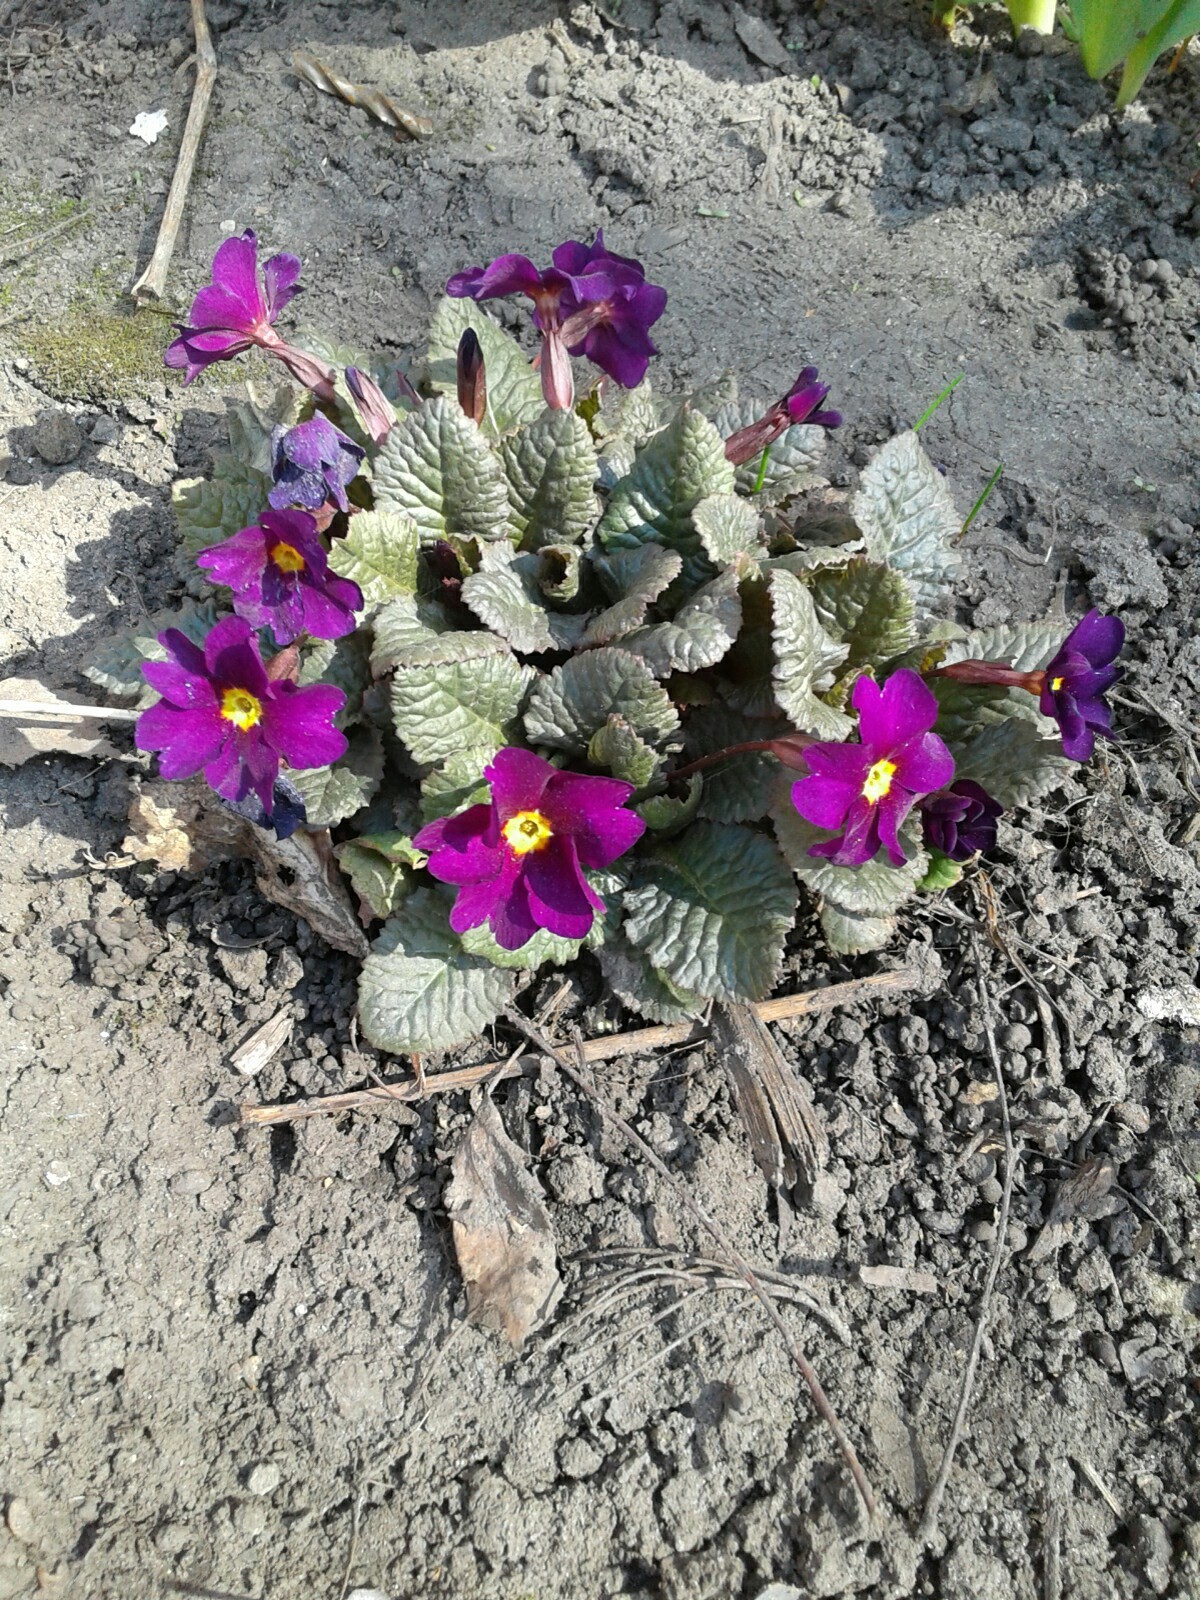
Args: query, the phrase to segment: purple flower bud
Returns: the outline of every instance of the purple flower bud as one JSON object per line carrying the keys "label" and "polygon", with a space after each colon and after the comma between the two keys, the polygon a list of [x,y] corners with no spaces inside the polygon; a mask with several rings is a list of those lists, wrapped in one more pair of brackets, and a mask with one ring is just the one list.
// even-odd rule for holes
{"label": "purple flower bud", "polygon": [[818,382],[818,369],[810,366],[803,369],[788,392],[772,405],[763,416],[730,436],[725,442],[725,456],[732,464],[738,465],[756,458],[790,426],[804,424],[832,429],[841,425],[842,415],[836,411],[822,411],[817,409],[829,392],[829,386]]}
{"label": "purple flower bud", "polygon": [[1045,669],[1040,692],[1040,710],[1056,720],[1062,735],[1064,756],[1076,761],[1086,761],[1093,753],[1096,735],[1111,738],[1111,712],[1103,696],[1121,677],[1121,669],[1114,663],[1124,644],[1125,630],[1120,618],[1102,615],[1093,608],[1076,624]]}
{"label": "purple flower bud", "polygon": [[585,776],[559,770],[530,751],[511,747],[500,750],[483,773],[491,788],[491,801],[430,824],[414,837],[415,846],[429,852],[428,868],[433,876],[458,888],[449,923],[458,934],[487,923],[498,943],[507,950],[520,949],[540,928],[567,939],[583,939],[605,904],[587,882],[582,869],[605,867],[633,846],[644,831],[644,821],[625,807],[634,786],[611,778]]}
{"label": "purple flower bud", "polygon": [[366,452],[319,412],[308,421],[287,429],[277,425],[272,434],[272,465],[274,485],[268,494],[269,505],[278,510],[297,505],[316,512],[329,498],[342,512],[350,509],[345,487],[355,478]]}
{"label": "purple flower bud", "polygon": [[881,687],[865,675],[857,679],[850,699],[859,716],[860,743],[814,743],[803,754],[810,775],[793,784],[790,798],[801,816],[816,827],[838,830],[832,837],[811,846],[808,853],[843,866],[860,866],[871,860],[882,846],[892,866],[902,866],[906,860],[897,832],[916,800],[947,785],[953,777],[954,761],[942,740],[931,731],[939,713],[936,699],[917,673],[903,668],[892,674]]}
{"label": "purple flower bud", "polygon": [[997,833],[997,821],[1005,809],[977,783],[969,779],[960,779],[942,791],[927,796],[920,802],[925,843],[952,860],[962,862],[979,853],[987,853],[995,847]]}
{"label": "purple flower bud", "polygon": [[354,401],[358,422],[376,445],[382,443],[396,422],[395,410],[377,383],[367,374],[354,367],[345,368],[346,382]]}
{"label": "purple flower bud", "polygon": [[483,351],[474,329],[466,328],[461,336],[457,352],[456,371],[458,401],[463,413],[478,424],[482,422],[486,409],[486,378]]}
{"label": "purple flower bud", "polygon": [[330,640],[354,631],[356,611],[363,609],[363,598],[357,584],[329,573],[328,558],[319,538],[313,517],[300,509],[262,512],[258,523],[199,553],[196,564],[215,582],[232,589],[234,610],[256,628],[270,627],[277,644],[286,645],[303,633]]}
{"label": "purple flower bud", "polygon": [[213,791],[236,807],[253,794],[261,805],[261,821],[273,817],[281,761],[298,770],[330,765],[346,752],[346,739],[332,724],[345,699],[341,690],[329,685],[297,686],[288,680],[271,681],[266,674],[250,624],[240,617],[227,617],[211,629],[201,648],[173,628],[158,635],[169,661],[143,663],[143,677],[161,698],[139,716],[134,737],[139,749],[159,752],[159,772],[166,780],[188,779],[201,770]]}

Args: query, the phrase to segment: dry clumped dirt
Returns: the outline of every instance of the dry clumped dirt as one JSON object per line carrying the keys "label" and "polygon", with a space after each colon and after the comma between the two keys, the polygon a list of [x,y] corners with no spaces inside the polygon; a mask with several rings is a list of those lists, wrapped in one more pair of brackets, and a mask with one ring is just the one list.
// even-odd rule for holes
{"label": "dry clumped dirt", "polygon": [[[831,479],[848,487],[869,449],[962,370],[966,377],[923,433],[967,509],[998,460],[1000,487],[970,531],[962,619],[980,624],[1097,604],[1122,611],[1131,639],[1116,745],[1003,838],[991,872],[1008,953],[982,943],[1020,1163],[979,1383],[932,1549],[912,1540],[957,1400],[993,1240],[1002,1173],[965,890],[909,922],[894,952],[848,964],[829,958],[801,923],[782,987],[807,988],[904,961],[910,941],[933,950],[944,978],[933,996],[780,1025],[776,1037],[810,1083],[832,1142],[828,1175],[808,1207],[779,1211],[755,1169],[718,1061],[702,1048],[598,1067],[597,1082],[755,1261],[789,1272],[817,1305],[784,1311],[827,1384],[882,1499],[878,1527],[863,1529],[836,1453],[759,1311],[744,1295],[656,1287],[649,1267],[705,1248],[671,1195],[552,1070],[496,1089],[501,1115],[546,1189],[569,1283],[554,1325],[516,1357],[465,1321],[443,1201],[450,1157],[470,1117],[465,1097],[260,1131],[237,1129],[232,1105],[334,1091],[394,1068],[355,1040],[353,966],[260,896],[242,865],[190,877],[120,860],[127,808],[145,770],[116,730],[117,757],[38,758],[0,777],[0,1494],[0,1600],[29,1594],[131,1600],[180,1592],[254,1596],[653,1597],[936,1595],[952,1600],[1183,1600],[1200,1592],[1196,1407],[1200,902],[1197,248],[1197,56],[1121,116],[1059,45],[1013,47],[999,16],[981,10],[946,43],[906,4],[625,0],[621,5],[209,3],[221,73],[170,285],[177,314],[229,226],[305,256],[305,318],[339,337],[408,359],[448,272],[515,247],[535,255],[598,226],[669,289],[656,382],[678,389],[730,367],[765,396],[816,360],[848,419],[831,452]],[[205,468],[238,373],[180,391],[157,368],[167,317],[129,318],[119,299],[151,247],[190,91],[187,7],[140,0],[3,0],[0,45],[0,667],[81,693],[87,650],[177,595],[168,485]],[[413,146],[294,80],[297,47],[433,118],[434,136]],[[1035,1245],[1064,1180],[1093,1157],[1111,1162],[1115,1185],[1049,1249]],[[230,1068],[233,1048],[281,1008],[293,1019],[289,1042],[253,1081]],[[565,1014],[589,1031],[621,1022],[582,965]],[[856,1269],[882,1263],[933,1275],[934,1292],[860,1286]],[[163,107],[171,129],[150,149],[125,132],[137,112]]]}

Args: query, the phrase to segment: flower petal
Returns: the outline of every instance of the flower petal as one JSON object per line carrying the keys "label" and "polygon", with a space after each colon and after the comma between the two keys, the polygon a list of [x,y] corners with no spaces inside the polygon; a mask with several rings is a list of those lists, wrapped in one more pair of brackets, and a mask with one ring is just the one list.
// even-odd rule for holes
{"label": "flower petal", "polygon": [[1125,638],[1125,626],[1119,617],[1103,615],[1094,607],[1078,622],[1064,641],[1063,650],[1075,650],[1085,656],[1092,667],[1104,667],[1113,662],[1123,647]]}
{"label": "flower petal", "polygon": [[212,265],[212,285],[227,294],[240,309],[240,321],[218,322],[214,326],[250,326],[262,320],[265,312],[260,293],[257,275],[257,243],[255,233],[247,228],[241,235],[226,238],[215,252]]}
{"label": "flower petal", "polygon": [[236,593],[247,590],[256,591],[260,589],[263,570],[267,560],[267,542],[265,532],[260,525],[242,529],[221,543],[201,550],[196,557],[196,564],[209,574],[210,581],[226,586]]}
{"label": "flower petal", "polygon": [[498,751],[484,771],[483,776],[490,785],[494,804],[501,824],[520,812],[540,809],[547,785],[558,770],[532,752],[514,747],[507,747]]}
{"label": "flower petal", "polygon": [[917,673],[909,669],[900,669],[890,675],[881,688],[864,675],[856,681],[851,701],[860,714],[860,738],[873,752],[886,753],[932,728],[938,716],[938,704],[936,698]]}
{"label": "flower petal", "polygon": [[907,859],[898,837],[898,830],[913,806],[916,796],[905,788],[894,784],[889,793],[877,804],[877,831],[879,840],[892,865],[896,867],[904,866]]}
{"label": "flower petal", "polygon": [[215,757],[225,740],[229,725],[222,720],[216,706],[184,710],[163,700],[152,705],[139,716],[135,728],[135,743],[138,749],[159,752],[159,770],[162,778],[172,781],[192,776]]}
{"label": "flower petal", "polygon": [[555,836],[541,849],[523,858],[529,894],[529,906],[535,921],[552,933],[564,938],[581,939],[590,931],[596,911],[603,909],[603,903],[583,878],[573,840],[563,836]]}
{"label": "flower petal", "polygon": [[159,662],[147,661],[142,664],[142,674],[146,681],[163,699],[182,710],[205,710],[216,707],[216,693],[208,678],[192,672],[174,662]]}
{"label": "flower petal", "polygon": [[298,257],[291,253],[281,252],[269,258],[264,267],[267,321],[273,323],[280,312],[299,290],[298,278],[301,270],[301,263]]}
{"label": "flower petal", "polygon": [[262,726],[264,737],[291,767],[299,769],[318,768],[331,764],[345,754],[347,742],[343,734],[333,726],[333,718],[346,702],[344,692],[331,685],[319,684],[301,687],[286,681],[271,684],[271,697],[264,700]]}
{"label": "flower petal", "polygon": [[924,733],[902,745],[894,751],[891,758],[896,767],[893,782],[893,787],[906,789],[914,796],[927,794],[949,785],[953,778],[955,766],[953,757],[941,738],[933,733]]}
{"label": "flower petal", "polygon": [[229,686],[242,688],[261,700],[268,694],[267,681],[252,629],[244,619],[235,616],[223,619],[210,630],[204,641],[204,653],[207,672],[218,688]]}
{"label": "flower petal", "polygon": [[840,828],[852,806],[861,798],[861,787],[818,776],[810,776],[798,780],[791,786],[791,801],[800,816],[816,827]]}

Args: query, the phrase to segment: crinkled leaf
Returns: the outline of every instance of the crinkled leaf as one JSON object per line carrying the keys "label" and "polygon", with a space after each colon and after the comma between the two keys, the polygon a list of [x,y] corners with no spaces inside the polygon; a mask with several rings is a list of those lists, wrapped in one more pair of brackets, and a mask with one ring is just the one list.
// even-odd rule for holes
{"label": "crinkled leaf", "polygon": [[952,583],[962,564],[957,545],[962,523],[945,481],[926,455],[915,432],[909,430],[887,442],[865,468],[851,506],[852,516],[863,533],[867,556],[901,571],[912,587],[918,620],[939,614],[948,609]]}
{"label": "crinkled leaf", "polygon": [[762,564],[763,571],[779,569],[803,576],[827,567],[840,567],[861,548],[860,543],[845,545],[808,545],[769,559]]}
{"label": "crinkled leaf", "polygon": [[460,935],[461,945],[468,955],[482,959],[499,968],[532,971],[548,963],[558,966],[566,965],[578,956],[583,941],[561,938],[541,928],[522,946],[515,950],[507,950],[499,945],[485,923]]}
{"label": "crinkled leaf", "polygon": [[495,753],[494,745],[458,750],[421,780],[421,819],[425,823],[454,814],[468,806],[489,800],[490,789],[482,774]]}
{"label": "crinkled leaf", "polygon": [[506,538],[508,514],[507,490],[499,462],[480,429],[462,413],[455,399],[438,397],[400,420],[387,436],[374,463],[374,490],[377,509],[408,515],[416,523],[423,543],[454,537],[488,540]]}
{"label": "crinkled leaf", "polygon": [[545,606],[536,583],[532,558],[515,559],[510,545],[480,546],[480,569],[463,580],[462,598],[478,618],[516,650],[526,653],[551,651],[556,647]]}
{"label": "crinkled leaf", "polygon": [[469,1040],[492,1022],[513,996],[513,976],[484,960],[467,954],[448,925],[449,897],[438,891],[420,890],[410,895],[389,919],[364,962],[359,981],[359,1021],[366,1039],[378,1048],[397,1054],[446,1050]]}
{"label": "crinkled leaf", "polygon": [[830,831],[816,828],[799,816],[790,801],[791,778],[780,782],[770,810],[781,850],[798,877],[812,892],[850,912],[879,916],[888,914],[911,897],[929,865],[925,850],[903,839],[911,858],[901,867],[892,867],[882,852],[861,867],[845,867],[808,854],[809,847],[830,837]]}
{"label": "crinkled leaf", "polygon": [[997,661],[1021,671],[1033,671],[1043,668],[1056,652],[1069,630],[1067,622],[1046,622],[1005,624],[973,631],[947,643],[942,659],[947,664],[969,659]]}
{"label": "crinkled leaf", "polygon": [[438,651],[452,660],[456,654],[472,652],[471,634],[452,630],[443,608],[434,601],[411,595],[402,595],[389,602],[374,619],[371,667],[376,674],[383,674],[399,661],[438,659]]}
{"label": "crinkled leaf", "polygon": [[342,690],[346,700],[335,718],[337,726],[343,729],[358,719],[361,713],[363,696],[371,682],[370,657],[371,642],[369,633],[361,630],[334,640],[317,640],[304,649],[296,681],[303,686],[319,683],[330,684]]}
{"label": "crinkled leaf", "polygon": [[734,493],[712,495],[694,507],[693,521],[697,536],[705,554],[718,567],[725,566],[741,553],[757,551],[762,541],[763,531],[760,515],[752,502]]}
{"label": "crinkled leaf", "polygon": [[383,752],[381,739],[375,730],[359,727],[351,730],[348,736],[349,747],[345,756],[333,766],[315,769],[290,771],[288,775],[304,799],[307,824],[315,828],[332,827],[352,816],[369,802],[378,789],[383,775]]}
{"label": "crinkled leaf", "polygon": [[1036,725],[1021,719],[1011,719],[987,727],[956,753],[956,778],[972,778],[1007,809],[1027,805],[1061,784],[1071,771],[1072,763],[1063,756],[1061,739],[1042,737]]}
{"label": "crinkled leaf", "polygon": [[218,608],[212,600],[197,604],[189,603],[177,610],[160,611],[135,628],[101,642],[88,657],[83,668],[84,676],[104,689],[112,696],[148,704],[157,697],[142,675],[141,668],[144,661],[167,661],[166,650],[158,643],[157,634],[169,628],[179,629],[194,643],[201,644],[218,619]]}
{"label": "crinkled leaf", "polygon": [[918,891],[924,893],[940,892],[957,884],[962,878],[963,868],[961,863],[946,856],[936,848],[929,851],[929,863],[925,874],[917,885]]}
{"label": "crinkled leaf", "polygon": [[428,350],[430,385],[453,401],[457,389],[456,370],[457,352],[462,333],[469,327],[476,333],[483,354],[487,393],[487,410],[481,427],[490,437],[497,437],[538,418],[544,408],[539,379],[518,342],[505,332],[486,310],[469,299],[443,298],[432,319]]}
{"label": "crinkled leaf", "polygon": [[818,692],[832,685],[834,671],[847,659],[847,647],[830,638],[820,622],[812,596],[802,582],[787,571],[775,570],[769,576],[773,613],[774,666],[772,680],[776,701],[797,729],[828,739],[843,739],[853,725],[847,715],[817,699]]}
{"label": "crinkled leaf", "polygon": [[607,769],[613,777],[634,785],[635,789],[642,789],[651,782],[660,765],[660,758],[656,751],[639,736],[624,717],[613,713],[589,741],[586,758],[591,765]]}
{"label": "crinkled leaf", "polygon": [[664,793],[650,796],[633,807],[643,819],[651,831],[669,834],[677,832],[685,826],[697,815],[705,784],[704,778],[699,772],[690,776],[686,795]]}
{"label": "crinkled leaf", "polygon": [[618,935],[598,950],[597,955],[605,985],[625,1006],[655,1023],[672,1024],[688,1020],[698,1015],[704,1007],[704,997],[680,989],[661,971],[654,967],[646,955]]}
{"label": "crinkled leaf", "polygon": [[674,671],[696,672],[716,664],[729,652],[742,625],[742,609],[739,593],[742,557],[737,563],[697,590],[670,620],[639,629],[621,638],[621,646],[644,659],[657,677],[665,677]]}
{"label": "crinkled leaf", "polygon": [[500,748],[513,738],[523,700],[532,675],[494,635],[479,633],[458,635],[463,640],[478,641],[474,655],[410,665],[406,660],[395,667],[391,689],[394,729],[415,760],[421,763],[437,763],[466,748]]}
{"label": "crinkled leaf", "polygon": [[650,605],[665,591],[682,570],[683,561],[678,553],[652,542],[632,549],[618,551],[594,559],[595,570],[614,602],[590,621],[580,641],[585,647],[607,644],[638,627],[642,622]]}
{"label": "crinkled leaf", "polygon": [[894,915],[874,916],[848,911],[842,906],[827,902],[821,906],[820,923],[826,942],[833,951],[847,955],[871,952],[885,947],[895,933],[897,920]]}
{"label": "crinkled leaf", "polygon": [[[780,763],[767,752],[742,753],[706,770],[700,813],[707,819],[727,823],[759,820],[765,814],[780,773]],[[781,718],[753,718],[737,713],[720,701],[688,712],[683,729],[688,760],[740,743],[774,738],[787,731],[787,725]]]}
{"label": "crinkled leaf", "polygon": [[828,633],[849,648],[845,666],[852,668],[886,660],[909,648],[914,638],[914,605],[906,579],[896,570],[858,557],[843,567],[827,567],[815,573],[808,583],[819,621]]}
{"label": "crinkled leaf", "polygon": [[712,574],[693,522],[693,512],[701,501],[713,495],[733,492],[735,471],[724,455],[724,441],[711,422],[699,412],[686,406],[669,426],[654,436],[638,455],[627,477],[615,487],[599,527],[600,540],[609,549],[630,548],[653,541],[678,551],[684,559],[684,580],[690,587]]}
{"label": "crinkled leaf", "polygon": [[644,380],[635,389],[627,390],[615,384],[607,385],[595,420],[597,437],[607,442],[615,438],[625,440],[634,451],[661,429],[666,421],[666,404],[654,393],[650,380]]}
{"label": "crinkled leaf", "polygon": [[[756,498],[763,504],[774,505],[808,487],[823,458],[826,442],[825,429],[803,424],[790,427],[769,447],[766,469]],[[720,407],[713,420],[723,440],[763,416],[769,408],[769,404],[750,400],[738,400]],[[754,495],[761,468],[761,453],[736,469],[737,490],[744,495]]]}
{"label": "crinkled leaf", "polygon": [[373,510],[354,514],[345,537],[332,541],[329,563],[333,572],[358,584],[368,608],[381,607],[395,597],[415,593],[417,588],[419,532],[411,518],[392,512]]}
{"label": "crinkled leaf", "polygon": [[546,410],[535,422],[501,443],[501,458],[507,483],[512,526],[521,548],[534,551],[547,544],[573,544],[583,539],[595,521],[597,505],[594,487],[598,471],[595,448],[586,424],[574,411]]}
{"label": "crinkled leaf", "polygon": [[524,719],[528,742],[583,755],[591,739],[613,715],[621,716],[633,730],[654,745],[662,742],[678,729],[678,717],[664,689],[654,679],[644,662],[620,649],[607,647],[577,655],[535,683]]}
{"label": "crinkled leaf", "polygon": [[334,854],[363,905],[377,918],[384,918],[391,914],[414,886],[411,868],[424,862],[423,854],[414,850],[408,837],[399,831],[383,834],[363,835],[334,847]]}
{"label": "crinkled leaf", "polygon": [[796,894],[792,874],[769,837],[746,828],[701,821],[673,841],[656,845],[638,861],[637,885],[626,894],[625,934],[676,987],[710,998],[738,1001],[760,999],[772,989],[781,965],[784,940],[795,916]]}
{"label": "crinkled leaf", "polygon": [[261,512],[269,507],[267,497],[273,480],[265,473],[238,460],[231,454],[223,452],[216,455],[211,477],[178,480],[172,485],[171,497],[180,533],[180,558],[182,567],[190,574],[197,553],[231,537],[243,528],[255,524]]}

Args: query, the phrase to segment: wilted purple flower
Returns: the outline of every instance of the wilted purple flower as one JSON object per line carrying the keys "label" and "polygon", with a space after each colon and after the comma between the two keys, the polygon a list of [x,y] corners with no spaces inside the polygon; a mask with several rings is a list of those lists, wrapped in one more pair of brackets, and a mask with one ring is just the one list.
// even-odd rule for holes
{"label": "wilted purple flower", "polygon": [[381,444],[395,424],[396,416],[395,409],[374,379],[353,366],[345,367],[345,378],[353,400],[358,421],[374,443]]}
{"label": "wilted purple flower", "polygon": [[278,773],[272,787],[272,804],[269,811],[265,809],[257,793],[252,788],[239,802],[228,802],[235,811],[257,825],[272,831],[279,840],[289,838],[306,819],[307,815],[304,800],[298,789],[283,773]]}
{"label": "wilted purple flower", "polygon": [[225,239],[214,254],[211,282],[193,300],[188,322],[163,354],[166,366],[185,369],[185,382],[190,382],[212,362],[228,359],[256,345],[280,360],[294,376],[323,399],[334,398],[333,371],[326,363],[284,342],[272,328],[277,315],[299,290],[300,259],[288,253],[278,253],[265,263],[260,277],[257,266],[257,240],[252,229]]}
{"label": "wilted purple flower", "polygon": [[312,418],[289,429],[278,426],[272,432],[272,468],[274,484],[268,495],[269,504],[276,509],[297,505],[315,511],[329,499],[342,511],[348,510],[346,487],[357,473],[366,452],[318,411]]}
{"label": "wilted purple flower", "polygon": [[974,780],[960,779],[941,791],[929,795],[920,802],[924,842],[953,861],[965,861],[977,853],[986,853],[995,847],[997,833],[997,820],[1005,809]]}
{"label": "wilted purple flower", "polygon": [[763,416],[730,436],[725,442],[725,456],[735,466],[755,458],[790,426],[802,424],[835,428],[841,425],[842,417],[838,411],[821,411],[817,409],[829,392],[829,386],[818,382],[818,369],[810,366],[804,368],[788,392],[770,407]]}
{"label": "wilted purple flower", "polygon": [[274,787],[282,761],[296,770],[327,766],[346,752],[346,739],[332,724],[345,699],[341,690],[325,684],[300,687],[285,679],[272,682],[264,668],[249,622],[230,616],[214,626],[200,648],[179,631],[170,628],[158,636],[170,660],[143,663],[143,676],[162,698],[139,716],[134,737],[139,749],[159,752],[159,771],[165,780],[187,779],[203,769],[205,779],[218,795],[237,806],[253,791],[261,805],[263,819],[270,819],[275,808]]}
{"label": "wilted purple flower", "polygon": [[942,740],[931,731],[939,712],[936,699],[917,673],[904,668],[892,674],[881,687],[865,675],[857,678],[851,699],[859,715],[860,743],[815,743],[803,753],[810,775],[792,784],[791,800],[802,817],[816,827],[840,830],[834,837],[811,846],[808,853],[843,866],[860,866],[873,858],[882,845],[892,865],[901,867],[906,859],[898,839],[898,829],[917,799],[947,785],[953,777],[954,761]]}
{"label": "wilted purple flower", "polygon": [[544,337],[540,365],[544,398],[550,408],[569,409],[575,397],[567,354],[584,354],[623,386],[633,387],[644,377],[649,357],[658,352],[648,336],[648,329],[663,313],[667,292],[646,282],[643,268],[635,260],[615,255],[605,248],[600,230],[591,246],[568,240],[554,250],[550,269],[539,270],[528,257],[513,253],[450,277],[446,286],[447,295],[481,300],[521,293],[534,301],[533,321]]}
{"label": "wilted purple flower", "polygon": [[208,573],[211,580],[232,589],[234,610],[256,628],[270,627],[277,643],[284,646],[305,632],[316,638],[333,639],[354,631],[356,611],[363,609],[363,598],[357,584],[329,573],[327,556],[318,536],[314,519],[304,510],[263,511],[258,523],[199,553],[196,564]]}
{"label": "wilted purple flower", "polygon": [[541,928],[569,940],[585,938],[604,903],[584,878],[582,868],[603,868],[629,849],[645,831],[642,819],[625,808],[634,786],[611,778],[584,776],[558,770],[530,751],[509,747],[498,752],[483,773],[493,792],[491,801],[430,824],[414,837],[414,845],[429,853],[428,868],[435,878],[459,887],[449,924],[458,934],[487,922],[502,949],[518,950]]}
{"label": "wilted purple flower", "polygon": [[1086,761],[1093,752],[1096,734],[1111,738],[1111,712],[1102,695],[1121,677],[1121,669],[1114,663],[1124,644],[1125,630],[1120,618],[1102,615],[1093,608],[1076,624],[1045,669],[1040,694],[1040,711],[1056,720],[1062,736],[1064,754],[1071,760]]}

